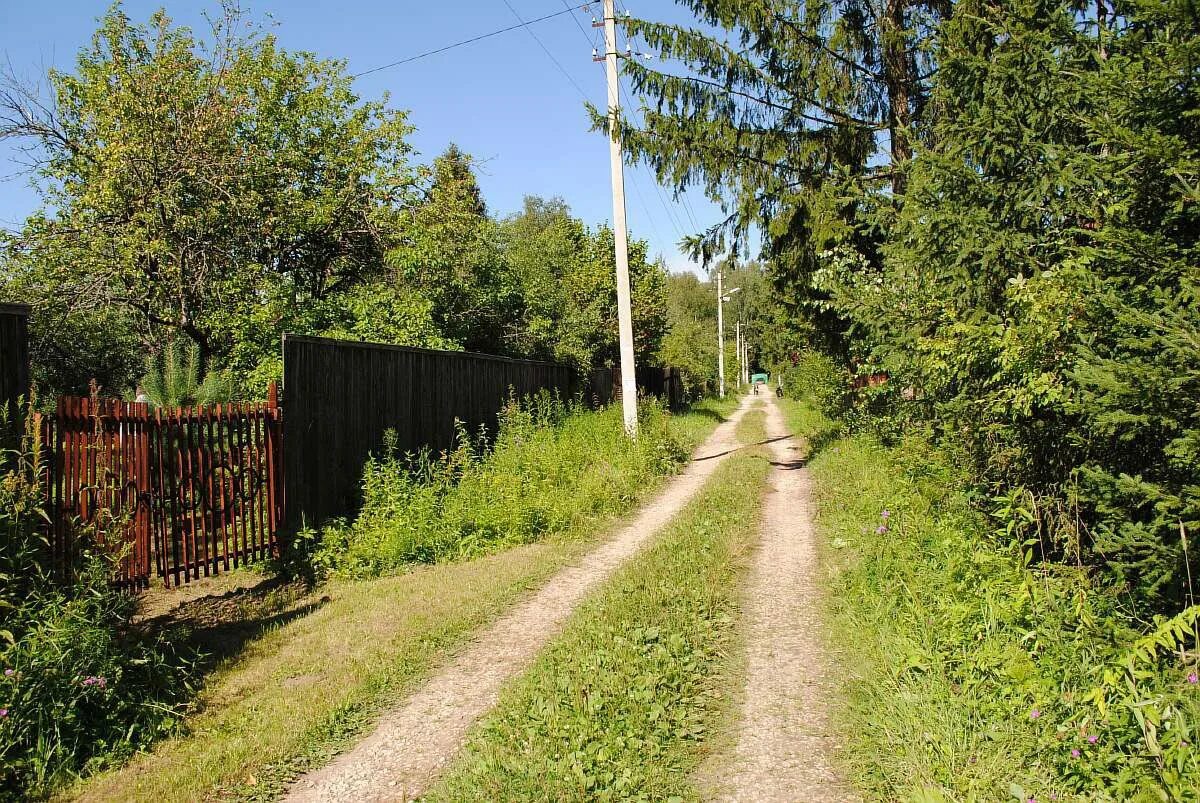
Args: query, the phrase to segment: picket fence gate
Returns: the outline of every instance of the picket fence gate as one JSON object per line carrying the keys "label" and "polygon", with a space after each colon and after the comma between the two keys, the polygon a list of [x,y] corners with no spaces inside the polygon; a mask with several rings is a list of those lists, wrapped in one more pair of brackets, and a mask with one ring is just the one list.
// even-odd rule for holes
{"label": "picket fence gate", "polygon": [[56,569],[65,573],[75,561],[81,527],[91,528],[97,541],[120,554],[117,582],[146,588],[155,574],[167,585],[178,585],[278,553],[278,531],[283,521],[282,418],[276,389],[272,385],[267,403],[231,404],[152,410],[145,404],[92,397],[60,397],[54,414],[41,417],[52,560]]}

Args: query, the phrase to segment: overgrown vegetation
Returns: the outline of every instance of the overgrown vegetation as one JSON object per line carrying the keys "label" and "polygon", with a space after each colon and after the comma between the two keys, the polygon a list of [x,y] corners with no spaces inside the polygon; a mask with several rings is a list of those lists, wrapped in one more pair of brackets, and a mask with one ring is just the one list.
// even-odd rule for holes
{"label": "overgrown vegetation", "polygon": [[0,452],[0,697],[0,801],[40,798],[68,779],[123,760],[176,726],[189,692],[190,665],[168,634],[144,634],[129,625],[137,604],[136,597],[111,586],[113,563],[118,557],[96,543],[87,530],[78,533],[79,555],[72,561],[69,581],[55,577],[42,529],[44,490],[41,484],[41,453],[32,424],[20,447]]}
{"label": "overgrown vegetation", "polygon": [[[978,510],[962,463],[922,438],[910,437],[890,448],[863,434],[827,442],[811,461],[827,562],[834,571],[830,592],[833,641],[848,672],[842,726],[849,742],[848,764],[857,781],[872,798],[923,800],[1192,800],[1200,784],[1200,699],[1196,648],[1200,607],[1190,606],[1177,616],[1140,620],[1128,595],[1097,581],[1084,567],[1039,562],[1037,537],[1017,538],[1010,521],[1031,516],[1028,511],[1004,510],[989,518]],[[833,423],[804,405],[787,401],[790,424],[799,431],[818,435]]]}
{"label": "overgrown vegetation", "polygon": [[688,445],[672,431],[669,414],[650,400],[639,406],[639,437],[632,444],[623,433],[618,405],[597,413],[544,395],[520,402],[511,401],[502,412],[494,444],[486,445],[461,432],[459,446],[443,456],[383,454],[364,468],[362,513],[350,524],[325,528],[309,560],[318,575],[329,571],[346,576],[376,576],[413,563],[472,556],[506,546],[531,542],[576,530],[603,516],[625,509],[662,475],[670,473],[688,456]]}
{"label": "overgrown vegetation", "polygon": [[442,801],[539,799],[670,800],[698,799],[688,776],[701,760],[704,741],[723,716],[738,587],[769,462],[760,452],[732,456],[651,546],[575,612],[564,631],[519,682],[504,694],[494,713],[471,735],[462,755],[427,796]]}

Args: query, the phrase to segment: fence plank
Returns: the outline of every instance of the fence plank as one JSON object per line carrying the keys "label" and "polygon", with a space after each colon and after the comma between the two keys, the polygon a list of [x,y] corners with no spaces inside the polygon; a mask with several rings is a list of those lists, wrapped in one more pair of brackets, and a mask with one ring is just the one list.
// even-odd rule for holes
{"label": "fence plank", "polygon": [[577,385],[572,371],[563,365],[460,352],[449,352],[287,335],[284,339],[284,410],[287,434],[283,441],[283,476],[288,528],[321,522],[329,517],[347,514],[356,509],[362,468],[369,454],[381,447],[385,430],[394,429],[400,451],[414,451],[426,446],[435,451],[453,447],[457,418],[473,432],[482,424],[494,432],[498,414],[511,390],[519,397],[545,389],[570,399]]}

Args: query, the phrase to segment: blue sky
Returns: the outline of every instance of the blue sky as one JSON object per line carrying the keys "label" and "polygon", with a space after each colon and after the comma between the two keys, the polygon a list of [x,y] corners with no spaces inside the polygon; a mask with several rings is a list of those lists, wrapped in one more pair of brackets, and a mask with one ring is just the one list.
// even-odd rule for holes
{"label": "blue sky", "polygon": [[[563,196],[576,214],[592,225],[612,219],[607,143],[602,135],[589,131],[583,96],[602,107],[605,89],[603,66],[592,61],[592,41],[601,42],[589,19],[601,15],[599,2],[589,8],[529,26],[574,82],[567,78],[526,30],[520,29],[360,78],[355,84],[363,97],[376,98],[389,91],[393,107],[407,109],[417,130],[412,139],[422,161],[429,161],[453,141],[476,157],[486,201],[494,212],[502,215],[519,209],[524,195]],[[518,23],[505,0],[461,0],[437,3],[372,0],[339,0],[335,3],[312,0],[242,0],[252,18],[271,17],[274,31],[285,47],[348,60],[350,72],[355,73]],[[108,7],[106,0],[55,0],[36,2],[0,1],[0,54],[19,75],[33,80],[51,66],[70,70],[77,50],[89,40],[97,19]],[[681,235],[713,223],[720,211],[697,192],[688,193],[686,205],[673,201],[670,190],[659,188],[644,166],[626,170],[627,216],[632,235],[649,240],[652,253],[662,253],[672,270],[694,268],[676,247]],[[0,225],[14,229],[38,204],[37,194],[17,172],[11,145],[0,142]],[[176,21],[205,31],[202,13],[214,4],[201,2],[127,0],[123,7],[134,20],[143,20],[155,9],[164,6]],[[637,0],[628,9],[637,16],[672,21],[690,21],[689,13],[670,0]],[[507,0],[525,21],[564,9],[564,0]]]}

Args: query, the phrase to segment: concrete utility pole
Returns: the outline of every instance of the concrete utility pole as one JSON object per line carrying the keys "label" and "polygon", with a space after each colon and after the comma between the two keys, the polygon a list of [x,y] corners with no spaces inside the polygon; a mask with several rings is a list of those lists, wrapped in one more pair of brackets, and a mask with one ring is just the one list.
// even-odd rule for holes
{"label": "concrete utility pole", "polygon": [[727,300],[741,288],[734,288],[725,293],[723,286],[723,278],[722,271],[718,267],[717,274],[718,322],[718,358],[719,392],[720,398],[725,398],[724,338],[723,319],[723,303]]}
{"label": "concrete utility pole", "polygon": [[722,279],[722,272],[718,267],[717,274],[718,317],[718,363],[719,385],[719,397],[723,399],[725,395],[724,349],[723,318],[723,303],[724,299]]}
{"label": "concrete utility pole", "polygon": [[637,407],[636,371],[633,340],[628,261],[627,227],[624,196],[623,159],[618,126],[619,118],[619,90],[614,0],[604,0],[605,53],[610,127],[610,155],[613,202],[613,226],[614,232],[622,397],[624,424],[627,435],[636,437],[638,428]]}
{"label": "concrete utility pole", "polygon": [[741,364],[743,372],[743,382],[749,385],[750,379],[750,373],[748,341],[745,332],[743,332],[742,341],[742,347]]}
{"label": "concrete utility pole", "polygon": [[736,350],[738,373],[737,386],[740,388],[743,382],[743,365],[742,344],[743,346],[741,327],[741,321],[739,320],[735,324],[736,336]]}

